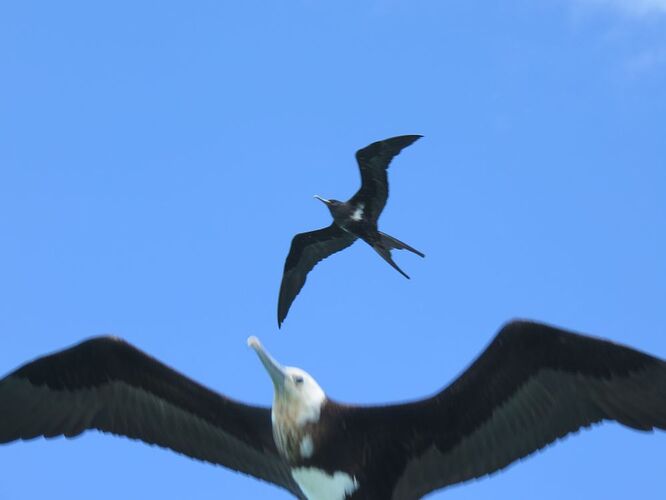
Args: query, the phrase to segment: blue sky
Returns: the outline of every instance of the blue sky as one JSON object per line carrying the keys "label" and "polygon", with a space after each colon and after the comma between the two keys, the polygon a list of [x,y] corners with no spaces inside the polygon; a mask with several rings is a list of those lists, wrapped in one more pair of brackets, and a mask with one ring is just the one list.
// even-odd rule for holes
{"label": "blue sky", "polygon": [[[120,2],[4,2],[0,7],[0,270],[1,372],[7,372],[25,361],[101,333],[115,333],[217,391],[254,404],[270,405],[272,384],[244,339],[256,334],[279,360],[310,371],[333,398],[350,402],[389,402],[425,396],[447,384],[482,350],[505,320],[522,316],[602,336],[666,357],[666,232],[666,3],[662,0],[416,1],[170,2]],[[0,498],[154,499],[289,498],[280,490],[247,477],[127,440],[90,433],[76,440],[40,440],[0,447]],[[662,498],[664,434],[640,434],[612,424],[562,442],[492,477],[440,492],[431,498],[463,499]],[[398,251],[396,261],[413,279],[406,280],[360,243],[315,268],[280,332],[275,323],[277,292],[291,236],[329,224],[329,213],[311,195],[347,199],[359,186],[353,151],[375,140],[409,132],[426,135],[397,158],[390,171],[391,195],[380,228],[426,253],[426,260]]]}

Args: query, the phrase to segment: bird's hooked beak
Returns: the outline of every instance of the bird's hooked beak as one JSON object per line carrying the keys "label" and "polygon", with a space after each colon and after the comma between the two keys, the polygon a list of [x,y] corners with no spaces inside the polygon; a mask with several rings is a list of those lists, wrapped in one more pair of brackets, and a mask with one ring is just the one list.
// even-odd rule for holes
{"label": "bird's hooked beak", "polygon": [[320,195],[314,195],[314,198],[319,200],[328,206],[330,204],[330,200],[328,200],[319,196]]}
{"label": "bird's hooked beak", "polygon": [[257,354],[260,360],[266,369],[273,382],[276,391],[281,392],[284,387],[286,375],[284,368],[275,360],[271,356],[264,348],[260,342],[255,336],[252,336],[247,339],[248,346],[252,348]]}

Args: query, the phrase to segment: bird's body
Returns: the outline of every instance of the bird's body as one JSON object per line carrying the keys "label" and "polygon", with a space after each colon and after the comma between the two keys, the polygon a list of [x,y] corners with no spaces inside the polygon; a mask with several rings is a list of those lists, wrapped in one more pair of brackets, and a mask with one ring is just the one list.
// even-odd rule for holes
{"label": "bird's body", "polygon": [[108,337],[96,338],[27,364],[0,380],[0,443],[43,436],[75,436],[88,429],[98,429],[166,447],[189,456],[231,468],[285,488],[298,498],[313,500],[412,500],[438,489],[492,473],[578,429],[608,419],[639,430],[666,429],[666,362],[624,346],[535,323],[520,321],[507,324],[478,359],[449,386],[431,397],[409,403],[370,407],[340,404],[330,399],[312,377],[300,369],[282,367],[270,357],[255,338],[249,340],[274,382],[275,394],[272,409],[242,404],[209,390],[118,339]]}
{"label": "bird's body", "polygon": [[359,238],[367,243],[388,263],[405,277],[410,278],[396,265],[391,256],[391,249],[405,249],[424,258],[424,254],[408,245],[378,230],[378,219],[388,199],[388,186],[387,169],[392,159],[403,149],[419,139],[421,135],[405,135],[391,138],[373,143],[357,152],[356,156],[361,174],[362,185],[355,195],[345,202],[314,196],[327,205],[334,222],[328,227],[313,231],[298,234],[293,238],[289,253],[286,259],[278,300],[278,326],[282,324],[294,299],[304,285],[308,273],[319,261],[349,246]]}
{"label": "bird's body", "polygon": [[409,276],[398,267],[393,260],[390,253],[391,249],[405,249],[422,257],[424,254],[393,237],[379,231],[376,219],[371,218],[367,215],[364,201],[353,201],[341,202],[337,200],[326,200],[317,196],[316,197],[326,204],[330,211],[335,225],[346,233],[346,237],[360,238],[369,245],[388,263],[401,274],[409,280]]}

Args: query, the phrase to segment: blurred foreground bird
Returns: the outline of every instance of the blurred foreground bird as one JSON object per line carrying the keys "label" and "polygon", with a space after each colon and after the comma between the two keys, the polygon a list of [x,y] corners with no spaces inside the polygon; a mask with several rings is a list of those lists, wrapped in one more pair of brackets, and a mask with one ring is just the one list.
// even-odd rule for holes
{"label": "blurred foreground bird", "polygon": [[[329,398],[311,375],[297,368],[284,367],[271,357],[255,337],[248,339],[274,384],[273,408],[247,405],[212,391],[113,336],[96,338],[29,363],[0,380],[0,443],[43,436],[75,436],[91,428],[156,444],[197,459],[218,464],[280,486],[302,500],[413,500],[435,490],[495,472],[580,428],[609,419],[638,430],[666,429],[666,362],[622,345],[531,322],[515,321],[507,324],[478,358],[453,383],[435,395],[408,403],[377,406],[342,405]],[[11,476],[11,448],[0,448],[6,479]],[[408,378],[409,368],[400,367]]]}

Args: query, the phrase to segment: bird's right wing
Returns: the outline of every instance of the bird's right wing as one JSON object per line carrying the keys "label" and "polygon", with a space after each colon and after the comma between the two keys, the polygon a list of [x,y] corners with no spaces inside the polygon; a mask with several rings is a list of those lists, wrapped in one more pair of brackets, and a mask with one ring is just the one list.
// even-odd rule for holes
{"label": "bird's right wing", "polygon": [[433,397],[406,404],[378,407],[353,407],[348,410],[347,428],[356,429],[378,448],[374,473],[378,480],[393,479],[392,500],[412,500],[438,489],[492,473],[583,427],[606,420],[612,420],[639,430],[666,429],[666,362],[630,348],[534,322],[514,321],[505,326],[481,355],[456,381]]}
{"label": "bird's right wing", "polygon": [[592,337],[576,334],[535,322],[515,321],[506,325],[482,354],[453,384],[436,396],[415,405],[421,415],[432,424],[430,445],[409,463],[398,485],[396,498],[401,498],[401,492],[425,492],[492,473],[572,432],[604,420],[613,420],[638,430],[666,429],[666,362],[630,348]]}
{"label": "bird's right wing", "polygon": [[288,256],[285,263],[278,301],[278,325],[280,326],[286,317],[290,307],[293,301],[304,285],[307,275],[318,262],[333,254],[349,246],[356,240],[355,236],[341,229],[333,222],[330,226],[314,231],[298,234],[293,238]]}
{"label": "bird's right wing", "polygon": [[356,158],[360,170],[362,186],[349,201],[354,206],[362,206],[367,217],[376,222],[388,199],[388,183],[387,170],[393,158],[400,153],[403,149],[422,137],[421,135],[403,135],[375,142],[356,152]]}
{"label": "bird's right wing", "polygon": [[291,476],[289,468],[278,454],[272,436],[270,409],[242,404],[212,391],[179,373],[120,339],[112,337],[98,337],[28,363],[0,380],[0,444],[37,437],[76,436],[89,429],[95,429],[165,447],[193,458],[224,466],[283,487],[298,497],[303,498],[299,488]]}

